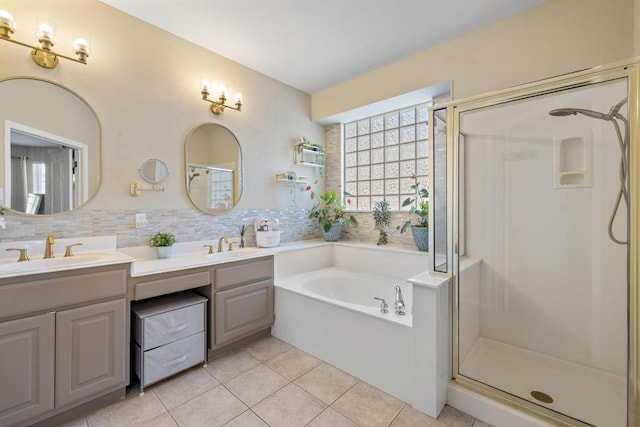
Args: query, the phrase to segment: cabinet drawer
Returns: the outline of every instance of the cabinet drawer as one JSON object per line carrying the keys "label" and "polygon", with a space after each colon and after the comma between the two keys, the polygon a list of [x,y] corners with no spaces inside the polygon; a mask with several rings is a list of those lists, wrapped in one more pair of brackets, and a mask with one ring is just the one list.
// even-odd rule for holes
{"label": "cabinet drawer", "polygon": [[204,361],[205,357],[205,340],[204,331],[197,334],[163,346],[144,352],[143,357],[144,385],[151,384]]}
{"label": "cabinet drawer", "polygon": [[203,303],[165,312],[142,319],[143,343],[138,342],[138,344],[143,345],[143,350],[149,350],[191,335],[204,331],[204,322],[205,316]]}
{"label": "cabinet drawer", "polygon": [[[66,306],[103,299],[124,296],[126,291],[126,268],[78,274],[71,272],[68,276],[50,279],[24,281],[18,280],[13,284],[0,286],[0,318],[8,317]],[[37,277],[44,277],[44,274]]]}
{"label": "cabinet drawer", "polygon": [[214,281],[215,287],[218,290],[249,283],[265,280],[273,278],[273,256],[265,259],[255,260],[234,264],[226,267],[220,267],[215,269]]}
{"label": "cabinet drawer", "polygon": [[134,299],[139,300],[168,294],[198,287],[205,286],[210,284],[210,276],[208,271],[203,271],[164,279],[152,280],[135,284],[135,294]]}

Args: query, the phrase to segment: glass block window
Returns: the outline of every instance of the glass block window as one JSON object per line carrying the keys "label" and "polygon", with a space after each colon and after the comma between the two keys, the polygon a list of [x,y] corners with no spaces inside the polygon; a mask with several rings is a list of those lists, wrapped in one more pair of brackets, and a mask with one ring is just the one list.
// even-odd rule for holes
{"label": "glass block window", "polygon": [[428,172],[427,158],[428,152],[427,142],[428,134],[428,108],[430,104],[425,103],[344,124],[343,165],[344,188],[346,193],[350,194],[351,204],[347,204],[347,210],[368,211],[372,210],[375,203],[387,199],[392,210],[408,210],[410,206],[401,208],[402,201],[408,197],[416,194],[411,188],[415,177],[421,185],[426,187]]}

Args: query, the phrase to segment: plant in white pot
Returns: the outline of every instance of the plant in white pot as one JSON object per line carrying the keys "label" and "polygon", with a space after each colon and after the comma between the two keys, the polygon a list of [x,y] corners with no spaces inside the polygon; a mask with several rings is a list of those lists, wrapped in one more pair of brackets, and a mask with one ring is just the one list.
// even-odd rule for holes
{"label": "plant in white pot", "polygon": [[339,203],[337,195],[335,190],[329,190],[318,196],[312,190],[310,199],[314,200],[317,196],[317,201],[311,210],[308,217],[317,220],[319,224],[324,237],[326,241],[338,241],[343,226],[349,227],[358,225],[355,216],[345,214],[345,206]]}
{"label": "plant in white pot", "polygon": [[429,213],[429,194],[427,188],[421,188],[416,176],[413,174],[414,183],[410,188],[416,192],[416,197],[409,197],[402,202],[402,207],[412,205],[408,213],[418,218],[415,224],[411,217],[403,224],[396,227],[396,231],[405,232],[410,227],[412,231],[414,242],[419,250],[424,251],[428,251],[428,235],[429,225],[428,221]]}
{"label": "plant in white pot", "polygon": [[163,259],[170,258],[171,254],[172,247],[176,240],[175,236],[169,232],[158,232],[151,237],[148,243],[150,247],[156,247],[157,257]]}

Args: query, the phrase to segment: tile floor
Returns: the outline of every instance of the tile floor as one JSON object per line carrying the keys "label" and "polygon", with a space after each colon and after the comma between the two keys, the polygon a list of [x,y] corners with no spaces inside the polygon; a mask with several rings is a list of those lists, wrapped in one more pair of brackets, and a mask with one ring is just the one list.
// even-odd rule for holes
{"label": "tile floor", "polygon": [[445,407],[437,421],[399,400],[274,337],[267,337],[210,361],[206,368],[198,366],[157,384],[147,387],[143,396],[133,392],[123,399],[86,416],[67,423],[64,427],[148,426],[159,427],[191,426],[260,427],[268,426],[355,427],[383,426],[398,427],[490,427],[489,425],[449,406]]}

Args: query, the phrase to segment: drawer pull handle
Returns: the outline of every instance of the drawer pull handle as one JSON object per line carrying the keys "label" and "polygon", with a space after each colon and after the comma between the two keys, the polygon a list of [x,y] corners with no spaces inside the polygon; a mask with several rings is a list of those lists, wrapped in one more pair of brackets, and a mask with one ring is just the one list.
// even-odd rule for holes
{"label": "drawer pull handle", "polygon": [[171,361],[165,362],[163,363],[163,367],[166,367],[182,363],[183,362],[188,358],[188,354],[186,354],[184,355]]}
{"label": "drawer pull handle", "polygon": [[161,333],[164,335],[166,335],[176,333],[181,331],[187,328],[187,324],[183,324],[183,325],[173,328],[166,329]]}

